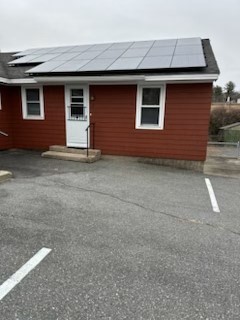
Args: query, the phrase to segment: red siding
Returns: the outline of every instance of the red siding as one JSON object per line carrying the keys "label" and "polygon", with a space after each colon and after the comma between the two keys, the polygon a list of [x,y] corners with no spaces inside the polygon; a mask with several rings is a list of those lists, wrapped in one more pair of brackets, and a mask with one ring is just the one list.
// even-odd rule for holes
{"label": "red siding", "polygon": [[9,92],[9,87],[5,86],[0,86],[1,100],[2,109],[0,111],[0,131],[2,131],[8,134],[9,136],[7,137],[0,135],[0,150],[8,149],[12,147],[12,127],[11,104],[9,104],[9,97],[10,99]]}
{"label": "red siding", "polygon": [[21,96],[21,91],[20,87],[11,88],[11,101],[13,108],[13,125],[14,135],[13,144],[15,148],[38,149],[48,149],[49,146],[55,144],[62,145],[66,145],[65,122],[65,111],[64,90],[64,86],[43,86],[45,120],[31,120],[23,119],[22,115]]}
{"label": "red siding", "polygon": [[[95,148],[101,149],[103,154],[138,156],[193,160],[205,160],[211,100],[212,84],[167,84],[164,130],[149,130],[135,129],[136,95],[137,85],[102,85],[90,86],[90,96],[94,96],[94,100],[90,102],[91,122],[95,122]],[[51,144],[66,145],[65,116],[64,86],[43,86],[44,98],[45,120],[22,120],[21,91],[20,87],[1,87],[3,108],[0,112],[0,130],[10,133],[10,138],[0,137],[0,149],[9,148],[47,149]]]}
{"label": "red siding", "polygon": [[91,101],[91,122],[95,122],[95,147],[101,149],[103,154],[123,155],[166,158],[192,160],[205,160],[211,99],[211,84],[167,84],[164,130],[151,130],[135,129],[136,95],[137,88],[135,85],[115,86],[91,86],[90,95],[94,97],[94,101]]}

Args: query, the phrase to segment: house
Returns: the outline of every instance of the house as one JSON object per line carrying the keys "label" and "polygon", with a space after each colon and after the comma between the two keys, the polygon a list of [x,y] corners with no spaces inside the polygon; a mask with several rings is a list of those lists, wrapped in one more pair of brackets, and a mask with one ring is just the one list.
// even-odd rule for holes
{"label": "house", "polygon": [[0,53],[0,92],[1,96],[0,131],[7,133],[8,137],[0,135],[0,149],[16,148],[33,149],[48,149],[52,144],[78,148],[90,147],[100,149],[103,154],[141,157],[158,161],[162,163],[172,162],[196,167],[203,163],[206,157],[206,152],[212,92],[212,83],[218,78],[219,70],[209,40],[197,38],[127,42],[31,49],[15,53]]}

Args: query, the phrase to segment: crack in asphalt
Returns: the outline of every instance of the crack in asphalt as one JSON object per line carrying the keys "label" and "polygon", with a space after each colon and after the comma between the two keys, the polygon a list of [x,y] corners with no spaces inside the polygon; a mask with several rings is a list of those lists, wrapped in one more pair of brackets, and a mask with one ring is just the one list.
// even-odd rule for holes
{"label": "crack in asphalt", "polygon": [[240,236],[240,232],[235,231],[220,225],[210,223],[201,221],[200,220],[190,219],[182,217],[163,211],[158,211],[148,207],[146,207],[136,202],[124,199],[109,193],[96,190],[92,189],[85,188],[68,184],[58,181],[54,181],[54,182],[67,187],[80,190],[86,192],[94,193],[97,194],[104,195],[127,204],[134,205],[146,211],[151,211],[149,212],[160,214],[174,219],[179,221],[184,222],[195,224],[197,224],[209,227],[222,230],[231,233],[235,235]]}

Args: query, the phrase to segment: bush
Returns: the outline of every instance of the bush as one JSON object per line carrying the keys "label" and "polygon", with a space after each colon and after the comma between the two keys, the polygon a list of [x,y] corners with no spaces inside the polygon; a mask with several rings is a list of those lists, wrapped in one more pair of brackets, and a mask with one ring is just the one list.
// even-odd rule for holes
{"label": "bush", "polygon": [[240,122],[240,111],[238,110],[230,109],[232,110],[226,110],[226,108],[222,107],[221,108],[217,108],[212,111],[211,114],[210,119],[209,134],[212,135],[217,135],[220,128],[221,127],[227,125],[232,124],[236,122]]}

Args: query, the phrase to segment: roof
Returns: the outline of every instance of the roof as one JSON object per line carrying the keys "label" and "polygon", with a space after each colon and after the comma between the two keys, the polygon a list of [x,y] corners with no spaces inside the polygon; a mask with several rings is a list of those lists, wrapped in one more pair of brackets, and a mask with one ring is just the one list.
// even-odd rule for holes
{"label": "roof", "polygon": [[25,72],[29,69],[29,66],[23,66],[13,67],[9,67],[8,62],[14,59],[12,55],[16,52],[2,53],[0,51],[0,77],[8,79],[19,79],[29,77]]}
{"label": "roof", "polygon": [[232,129],[232,128],[240,126],[240,122],[237,122],[235,123],[221,127],[220,129],[223,130]]}
{"label": "roof", "polygon": [[[175,40],[177,39],[134,42],[129,43],[101,44],[96,45],[74,46],[51,48],[31,49],[18,53],[0,53],[0,77],[11,79],[17,79],[35,76],[41,76],[46,75],[50,76],[79,75],[83,76],[88,75],[142,74],[146,75],[155,74],[160,75],[191,74],[219,74],[219,70],[209,39],[191,38]],[[92,59],[66,60],[85,53],[85,57],[92,57]],[[85,60],[81,67],[77,68],[76,65],[81,60]],[[97,53],[104,56],[101,60],[94,55]],[[122,48],[127,45],[131,46],[122,53]],[[132,55],[142,55],[140,61],[138,57],[129,57]],[[120,55],[117,59],[112,56],[119,53]],[[112,58],[103,58],[109,54]],[[73,71],[72,64],[77,70]],[[47,59],[43,63],[41,59]]]}

